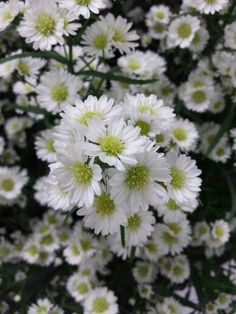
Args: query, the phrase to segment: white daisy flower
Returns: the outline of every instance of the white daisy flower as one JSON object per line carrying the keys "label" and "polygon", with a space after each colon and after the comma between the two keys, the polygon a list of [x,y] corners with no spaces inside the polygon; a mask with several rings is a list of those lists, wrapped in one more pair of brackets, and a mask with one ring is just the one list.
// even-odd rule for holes
{"label": "white daisy flower", "polygon": [[87,296],[84,302],[84,314],[94,314],[98,313],[103,314],[117,314],[118,310],[117,299],[113,292],[109,290],[106,288],[97,288],[93,290],[87,295]]}
{"label": "white daisy flower", "polygon": [[25,170],[20,170],[20,168],[18,167],[10,167],[12,168],[6,167],[0,167],[0,197],[2,197],[7,200],[13,200],[20,196],[20,195],[25,184],[27,183],[28,179],[27,174]]}
{"label": "white daisy flower", "polygon": [[53,304],[49,301],[50,300],[46,298],[44,299],[38,299],[36,303],[37,304],[32,304],[29,308],[27,312],[27,314],[39,314],[37,313],[44,314],[48,314],[52,308],[53,306]]}
{"label": "white daisy flower", "polygon": [[20,11],[23,7],[24,4],[21,1],[17,0],[11,0],[4,2],[3,0],[0,4],[0,32],[6,29],[14,19],[20,12]]}
{"label": "white daisy flower", "polygon": [[122,70],[125,73],[132,75],[140,75],[140,76],[144,75],[149,67],[148,65],[149,61],[145,56],[145,53],[144,53],[140,51],[136,51],[124,56],[123,56],[118,59],[118,65]]}
{"label": "white daisy flower", "polygon": [[131,213],[137,211],[140,206],[143,210],[147,210],[149,205],[154,206],[164,201],[162,200],[166,195],[166,191],[160,184],[160,182],[168,182],[170,178],[169,173],[169,169],[166,160],[162,155],[152,151],[134,155],[137,161],[136,165],[129,166],[125,166],[125,171],[120,172],[116,171],[110,180],[111,190],[111,195],[117,204],[123,204]]}
{"label": "white daisy flower", "polygon": [[93,14],[98,14],[101,9],[105,8],[105,4],[104,0],[56,0],[61,8],[64,8],[71,12],[74,12],[79,19],[80,15],[87,19],[90,17],[90,12],[95,13]]}
{"label": "white daisy flower", "polygon": [[233,22],[233,23],[226,25],[225,29],[224,30],[224,36],[225,46],[232,49],[236,49],[236,22]]}
{"label": "white daisy flower", "polygon": [[42,68],[45,66],[46,62],[44,59],[37,58],[27,57],[28,58],[18,59],[17,70],[20,75],[26,77],[26,78],[30,76],[33,77],[37,76]]}
{"label": "white daisy flower", "polygon": [[123,207],[116,205],[110,195],[109,188],[107,188],[103,185],[101,185],[102,192],[101,195],[95,197],[94,202],[91,208],[82,208],[76,213],[80,216],[84,216],[84,222],[86,227],[93,229],[96,234],[102,233],[102,235],[113,234],[119,232],[121,224],[123,227],[127,222],[127,218],[124,212]]}
{"label": "white daisy flower", "polygon": [[143,285],[138,285],[138,290],[139,294],[141,297],[142,298],[149,300],[153,294],[153,290],[151,286],[147,284],[141,284]]}
{"label": "white daisy flower", "polygon": [[200,27],[200,22],[198,18],[189,15],[185,15],[185,16],[180,17],[173,20],[169,26],[167,38],[169,47],[180,46],[180,48],[185,48],[190,46],[196,32]]}
{"label": "white daisy flower", "polygon": [[29,6],[25,12],[23,19],[18,27],[18,31],[21,37],[26,38],[26,43],[33,43],[33,48],[37,50],[50,50],[52,46],[58,43],[63,45],[64,41],[63,36],[63,31],[64,23],[58,12],[58,8],[54,0],[43,0],[39,1],[35,0],[32,0],[29,5]]}
{"label": "white daisy flower", "polygon": [[170,197],[176,201],[181,203],[190,201],[194,200],[197,196],[200,190],[201,180],[199,177],[202,171],[198,169],[195,161],[183,154],[179,155],[175,152],[172,151],[167,154],[166,157],[171,169],[171,181],[165,185],[167,185],[168,192]]}
{"label": "white daisy flower", "polygon": [[190,235],[191,230],[187,219],[183,219],[183,217],[178,217],[178,218],[170,220],[165,218],[165,224],[157,224],[156,228],[155,233],[160,242],[160,245],[167,247],[170,254],[173,255],[177,254],[182,252],[184,248],[188,246],[189,243],[191,238]]}
{"label": "white daisy flower", "polygon": [[209,314],[214,314],[218,312],[218,306],[214,303],[207,303],[206,306],[206,313]]}
{"label": "white daisy flower", "polygon": [[219,309],[224,310],[230,309],[229,308],[230,304],[232,303],[233,299],[232,295],[224,293],[222,293],[217,297],[216,304],[217,304]]}
{"label": "white daisy flower", "polygon": [[171,13],[169,7],[165,5],[152,5],[150,9],[146,16],[146,22],[147,26],[151,26],[153,23],[158,22],[165,24],[168,24],[171,16]]}
{"label": "white daisy flower", "polygon": [[200,13],[209,14],[215,14],[215,13],[220,11],[226,7],[229,2],[229,0],[210,0],[212,1],[206,0],[196,0],[196,8]]}
{"label": "white daisy flower", "polygon": [[101,173],[102,171],[100,167],[92,162],[88,163],[88,158],[82,154],[81,150],[75,152],[71,149],[70,155],[61,156],[63,163],[59,162],[50,165],[51,173],[55,180],[63,191],[69,194],[71,203],[75,204],[79,207],[86,206],[84,207],[90,208],[93,203],[95,195],[100,195],[101,193],[99,182],[102,177]]}
{"label": "white daisy flower", "polygon": [[35,146],[37,157],[41,160],[49,162],[49,163],[56,162],[56,153],[54,145],[53,134],[53,129],[49,129],[51,130],[45,130],[40,132],[40,133],[36,138],[35,142]]}
{"label": "white daisy flower", "polygon": [[114,99],[108,99],[107,96],[102,96],[98,99],[93,96],[89,96],[84,102],[81,100],[75,100],[75,106],[70,105],[64,106],[63,111],[61,115],[64,121],[69,125],[75,126],[79,125],[86,126],[88,125],[88,119],[93,119],[95,116],[106,122],[114,118],[121,116],[121,110],[120,106],[114,104]]}
{"label": "white daisy flower", "polygon": [[144,146],[146,142],[145,138],[140,137],[140,133],[139,128],[135,128],[131,126],[128,126],[122,118],[121,119],[111,120],[106,126],[106,123],[100,119],[95,117],[92,121],[91,118],[88,122],[88,126],[85,131],[86,138],[91,142],[83,142],[83,148],[85,153],[89,156],[94,157],[98,156],[102,162],[115,167],[121,171],[125,169],[124,164],[136,164],[135,154],[144,150]]}
{"label": "white daisy flower", "polygon": [[[154,128],[160,132],[170,129],[171,126],[174,120],[175,115],[172,108],[165,106],[163,100],[160,99],[158,100],[156,95],[151,95],[147,97],[143,94],[138,94],[134,96],[127,94],[122,104],[125,112],[127,113],[127,116],[134,116],[135,111],[142,122],[141,117],[150,117],[154,124]],[[140,130],[142,131],[142,126]],[[143,125],[140,123],[141,126]]]}
{"label": "white daisy flower", "polygon": [[222,220],[216,220],[211,226],[211,231],[210,236],[207,242],[208,245],[212,248],[216,248],[221,246],[226,243],[229,239],[230,235],[230,229],[229,225],[226,221]]}
{"label": "white daisy flower", "polygon": [[208,87],[204,86],[203,87],[193,88],[187,85],[183,94],[181,90],[181,97],[184,101],[186,107],[190,110],[196,111],[201,113],[206,111],[209,107],[213,96],[214,90],[212,87]]}
{"label": "white daisy flower", "polygon": [[62,69],[57,69],[59,70],[55,70],[45,73],[41,78],[41,82],[37,87],[36,91],[38,95],[37,97],[40,107],[44,108],[48,111],[56,113],[65,105],[73,104],[77,97],[77,92],[82,88],[82,82],[75,76],[70,74]]}
{"label": "white daisy flower", "polygon": [[36,237],[41,247],[41,250],[45,251],[50,253],[56,251],[59,247],[59,239],[58,239],[56,230],[53,228],[51,226],[49,232],[41,234],[36,234]]}
{"label": "white daisy flower", "polygon": [[134,43],[139,39],[139,37],[136,32],[137,31],[130,31],[131,27],[132,27],[132,23],[127,23],[127,20],[119,16],[116,19],[113,14],[110,13],[104,17],[101,17],[100,20],[103,23],[110,29],[111,29],[113,33],[112,40],[112,44],[115,48],[119,50],[120,53],[126,53],[126,54],[130,53],[130,51],[134,50],[134,48],[138,46],[138,43]]}
{"label": "white daisy flower", "polygon": [[10,262],[14,256],[15,250],[13,245],[4,238],[6,237],[0,237],[0,264]]}
{"label": "white daisy flower", "polygon": [[209,239],[210,233],[210,228],[206,221],[200,221],[202,222],[197,222],[194,226],[193,231],[194,237],[201,241],[207,241]]}
{"label": "white daisy flower", "polygon": [[91,290],[91,285],[87,277],[82,276],[78,273],[74,273],[74,274],[70,276],[67,282],[66,287],[66,288],[70,295],[74,298],[76,302],[80,302],[83,301]]}
{"label": "white daisy flower", "polygon": [[148,262],[144,262],[138,261],[132,271],[135,281],[141,284],[144,283],[151,283],[155,280],[156,272],[154,265]]}
{"label": "white daisy flower", "polygon": [[64,256],[67,263],[71,265],[78,265],[81,263],[83,256],[82,249],[80,244],[78,240],[71,239],[68,244],[63,251],[63,256]]}
{"label": "white daisy flower", "polygon": [[190,50],[196,53],[198,53],[202,51],[206,46],[210,36],[206,28],[202,27],[199,27],[201,28],[197,31],[196,32],[190,46],[189,47]]}
{"label": "white daisy flower", "polygon": [[174,143],[182,150],[187,151],[193,150],[195,148],[197,140],[199,137],[197,130],[194,124],[195,123],[193,123],[186,119],[180,119],[180,118],[175,120],[172,124],[171,133],[171,138]]}
{"label": "white daisy flower", "polygon": [[[8,78],[16,69],[18,62],[19,61],[15,59],[15,60],[10,61],[0,64],[0,77],[4,78]],[[16,52],[12,53],[11,55],[7,55],[6,57],[16,54]]]}
{"label": "white daisy flower", "polygon": [[27,263],[31,264],[35,264],[37,261],[39,257],[40,250],[40,246],[37,240],[36,240],[35,237],[28,239],[25,244],[23,248],[22,255],[22,259],[26,261]]}
{"label": "white daisy flower", "polygon": [[97,21],[87,28],[84,33],[82,37],[83,51],[89,55],[93,56],[100,57],[104,56],[108,58],[112,56],[113,56],[112,49],[112,39],[114,35],[112,29],[108,27],[107,27],[106,23],[105,23],[101,21]]}
{"label": "white daisy flower", "polygon": [[65,9],[61,9],[60,11],[59,9],[59,13],[64,22],[64,34],[65,36],[69,36],[70,35],[75,36],[78,30],[81,26],[82,25],[77,22],[76,23],[77,17],[77,16],[76,12],[72,11],[69,11]]}
{"label": "white daisy flower", "polygon": [[144,211],[140,208],[137,212],[128,216],[128,220],[127,225],[125,228],[125,241],[126,245],[131,246],[142,246],[146,242],[148,237],[150,236],[154,229],[153,225],[155,224],[155,218],[152,213],[151,211]]}
{"label": "white daisy flower", "polygon": [[184,309],[182,305],[179,304],[174,298],[170,297],[166,298],[164,298],[162,302],[157,304],[157,313],[160,314],[171,314],[173,313],[178,314],[182,314],[184,313]]}
{"label": "white daisy flower", "polygon": [[148,239],[148,240],[143,248],[145,256],[149,260],[153,262],[155,262],[168,253],[168,251],[167,247],[161,246],[159,244],[159,240],[155,237],[155,233],[153,233],[151,238],[150,236]]}

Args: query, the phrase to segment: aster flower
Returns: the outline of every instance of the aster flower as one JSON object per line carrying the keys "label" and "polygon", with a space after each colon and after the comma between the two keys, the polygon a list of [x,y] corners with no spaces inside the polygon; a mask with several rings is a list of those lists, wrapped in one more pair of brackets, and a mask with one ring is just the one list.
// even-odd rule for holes
{"label": "aster flower", "polygon": [[29,6],[25,12],[23,19],[18,27],[18,31],[21,37],[26,38],[26,43],[33,43],[33,48],[37,50],[50,50],[52,46],[58,43],[63,45],[64,41],[63,37],[63,31],[64,23],[62,18],[60,17],[56,3],[52,0],[43,0],[39,1],[35,0],[32,0]]}

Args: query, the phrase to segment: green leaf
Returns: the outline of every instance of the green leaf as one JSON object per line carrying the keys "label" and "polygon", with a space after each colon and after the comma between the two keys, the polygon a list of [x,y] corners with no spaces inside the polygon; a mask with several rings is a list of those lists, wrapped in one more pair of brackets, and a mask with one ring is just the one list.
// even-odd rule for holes
{"label": "green leaf", "polygon": [[122,247],[125,248],[126,244],[125,246],[125,228],[122,226],[120,226],[120,230],[121,238]]}
{"label": "green leaf", "polygon": [[15,109],[18,109],[24,112],[27,112],[36,114],[49,115],[49,112],[41,108],[32,106],[26,106],[28,107],[20,106],[16,106]]}
{"label": "green leaf", "polygon": [[91,70],[85,71],[80,71],[76,74],[83,76],[89,76],[98,77],[107,80],[117,81],[129,84],[137,84],[141,85],[153,83],[157,81],[156,79],[141,80],[135,79],[130,78],[118,75],[114,75],[108,72],[107,73]]}
{"label": "green leaf", "polygon": [[236,190],[235,185],[231,177],[227,171],[220,167],[219,166],[219,170],[223,173],[222,174],[225,178],[228,186],[231,197],[231,204],[230,219],[234,217],[235,217],[236,209]]}
{"label": "green leaf", "polygon": [[236,105],[234,102],[233,104],[225,118],[222,123],[220,128],[210,144],[209,145],[206,154],[206,156],[209,155],[216,146],[222,137],[225,133],[230,127],[234,117],[234,113]]}
{"label": "green leaf", "polygon": [[57,53],[53,51],[33,51],[31,52],[27,52],[16,54],[0,59],[0,64],[2,64],[16,59],[20,59],[30,57],[41,58],[48,59],[52,59],[64,64],[68,64],[69,62],[66,58]]}
{"label": "green leaf", "polygon": [[130,259],[131,262],[134,260],[136,251],[136,246],[132,246],[131,250]]}

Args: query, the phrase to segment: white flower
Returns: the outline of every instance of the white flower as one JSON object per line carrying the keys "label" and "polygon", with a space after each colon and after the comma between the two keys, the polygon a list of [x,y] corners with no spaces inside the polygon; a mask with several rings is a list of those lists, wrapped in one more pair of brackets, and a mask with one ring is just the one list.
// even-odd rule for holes
{"label": "white flower", "polygon": [[80,302],[85,299],[88,294],[91,290],[91,285],[87,277],[81,276],[82,275],[78,273],[74,273],[74,274],[70,276],[67,282],[66,286],[67,290],[71,296],[75,299],[76,302]]}
{"label": "white flower", "polygon": [[87,295],[87,296],[84,302],[84,314],[98,314],[96,313],[105,314],[117,314],[118,310],[117,299],[113,292],[109,290],[106,288],[97,288],[93,290]]}
{"label": "white flower", "polygon": [[136,213],[129,215],[128,218],[127,226],[125,228],[125,241],[126,245],[131,246],[143,246],[143,245],[147,240],[147,239],[151,234],[154,229],[153,225],[155,224],[155,218],[152,213],[151,211],[144,211],[140,208]]}
{"label": "white flower", "polygon": [[110,13],[104,17],[101,17],[100,20],[103,23],[110,29],[111,29],[113,33],[112,40],[112,44],[115,48],[119,50],[120,53],[128,53],[136,47],[139,45],[134,41],[138,41],[139,37],[135,31],[130,31],[130,29],[132,25],[132,23],[127,23],[127,20],[119,16],[116,19],[113,14]]}
{"label": "white flower", "polygon": [[100,189],[99,182],[102,178],[100,166],[92,163],[87,163],[88,159],[87,157],[83,155],[81,151],[76,151],[75,154],[72,150],[68,155],[63,156],[63,163],[59,162],[50,165],[51,173],[55,180],[63,191],[69,193],[69,195],[71,202],[79,207],[85,206],[89,208],[92,206],[94,199],[94,195],[100,195],[101,191]]}
{"label": "white flower", "polygon": [[38,75],[40,71],[40,69],[44,67],[46,63],[47,62],[43,59],[37,58],[28,57],[26,58],[18,59],[17,70],[19,73],[21,75],[27,78],[27,77],[31,76],[34,77]]}
{"label": "white flower", "polygon": [[20,24],[18,28],[19,35],[26,38],[26,43],[33,43],[33,48],[37,50],[50,50],[52,46],[58,43],[63,44],[64,43],[63,34],[64,23],[63,19],[59,15],[57,6],[54,0],[42,0],[38,1],[36,0],[32,0],[29,5],[25,12],[23,19]]}
{"label": "white flower", "polygon": [[101,195],[95,197],[94,202],[91,208],[83,208],[78,211],[77,214],[84,217],[84,222],[86,227],[93,229],[96,234],[102,233],[102,235],[112,234],[117,233],[120,229],[121,224],[124,226],[127,222],[127,218],[124,211],[123,207],[116,205],[113,199],[111,198],[109,190],[108,190],[102,185],[102,191]]}
{"label": "white flower", "polygon": [[44,299],[38,299],[36,304],[32,304],[29,308],[27,312],[27,314],[39,314],[37,313],[44,314],[48,314],[52,308],[53,306],[53,304],[49,301],[50,300],[46,298]]}
{"label": "white flower", "polygon": [[98,99],[93,96],[89,96],[85,101],[79,100],[75,101],[75,106],[70,105],[64,106],[62,115],[63,119],[69,126],[71,125],[75,127],[78,125],[87,126],[88,119],[93,119],[91,118],[97,117],[107,122],[113,118],[119,117],[121,113],[121,109],[119,105],[114,105],[114,99],[110,99],[108,100],[107,96],[102,96]]}
{"label": "white flower", "polygon": [[236,22],[234,22],[232,23],[227,25],[224,30],[224,34],[225,46],[232,49],[236,49]]}
{"label": "white flower", "polygon": [[76,31],[78,31],[78,30],[81,26],[82,25],[77,22],[76,23],[77,17],[77,16],[75,12],[73,11],[69,11],[65,9],[61,9],[59,12],[60,15],[64,22],[64,32],[63,32],[65,36],[73,35],[74,36],[76,35]]}
{"label": "white flower", "polygon": [[83,51],[89,55],[93,55],[97,57],[102,57],[103,56],[107,57],[107,58],[112,56],[112,44],[113,32],[111,28],[107,27],[106,23],[102,21],[97,21],[87,28],[84,33],[82,37]]}
{"label": "white flower", "polygon": [[165,224],[157,224],[155,232],[157,239],[159,239],[160,245],[161,245],[168,248],[169,253],[173,255],[180,253],[186,247],[187,247],[190,241],[190,234],[191,230],[187,219],[183,219],[183,217],[178,217],[174,219],[166,219],[165,217]]}
{"label": "white flower", "polygon": [[171,169],[171,179],[170,183],[167,183],[167,187],[170,197],[180,203],[191,201],[195,199],[197,195],[200,190],[201,180],[199,177],[202,171],[198,169],[195,161],[183,154],[178,156],[177,153],[172,151],[167,154],[166,157]]}
{"label": "white flower", "polygon": [[159,239],[156,237],[154,232],[151,237],[148,238],[148,240],[143,248],[145,256],[149,260],[155,262],[161,257],[167,254],[168,252],[168,248],[159,244]]}
{"label": "white flower", "polygon": [[14,19],[19,13],[23,6],[23,4],[21,1],[17,0],[9,0],[4,3],[3,0],[0,4],[0,32],[7,28]]}
{"label": "white flower", "polygon": [[107,126],[106,123],[100,119],[95,117],[94,119],[88,121],[88,126],[85,131],[85,136],[90,142],[83,143],[83,148],[86,155],[94,157],[98,156],[101,161],[111,166],[115,166],[119,170],[121,171],[125,169],[124,164],[136,164],[135,154],[142,151],[146,142],[145,138],[140,137],[140,133],[139,128],[135,128],[127,125],[123,119],[110,120]]}
{"label": "white flower", "polygon": [[182,314],[184,313],[184,309],[174,298],[170,297],[168,298],[164,298],[162,302],[157,304],[157,313],[160,314],[171,314],[173,313],[178,314]]}
{"label": "white flower", "polygon": [[138,283],[151,283],[155,280],[156,270],[152,263],[145,262],[137,262],[135,266],[132,271],[133,275],[135,279]]}
{"label": "white flower", "polygon": [[209,34],[206,28],[202,27],[199,27],[201,28],[197,31],[196,32],[190,46],[189,47],[190,50],[197,53],[201,52],[205,47],[209,39]]}
{"label": "white flower", "polygon": [[193,123],[186,119],[181,119],[179,118],[174,121],[172,125],[171,134],[172,141],[177,144],[177,145],[181,150],[190,151],[188,150],[193,150],[195,148],[196,142],[199,136],[196,128],[194,124],[195,123]]}
{"label": "white flower", "polygon": [[152,5],[150,9],[148,13],[147,12],[146,21],[147,25],[150,26],[157,22],[165,24],[168,24],[170,19],[171,13],[169,7],[165,5]]}
{"label": "white flower", "polygon": [[41,234],[36,234],[36,238],[38,241],[41,247],[39,248],[42,250],[50,253],[53,252],[59,248],[59,239],[58,239],[56,230],[54,228],[50,227],[48,232]]}
{"label": "white flower", "polygon": [[56,0],[59,4],[61,8],[64,8],[71,12],[73,12],[76,14],[77,18],[81,15],[85,18],[88,19],[90,16],[90,11],[95,14],[98,14],[100,9],[103,9],[105,6],[104,0],[60,0]]}
{"label": "white flower", "polygon": [[180,46],[180,48],[185,48],[190,46],[196,32],[200,27],[200,22],[198,18],[188,15],[174,19],[171,23],[169,27],[167,38],[169,47],[178,46]]}
{"label": "white flower", "polygon": [[40,135],[37,136],[35,142],[35,146],[37,157],[42,160],[45,161],[50,162],[48,163],[56,162],[56,157],[54,145],[53,134],[53,130],[45,130],[40,132]]}
{"label": "white flower", "polygon": [[110,180],[111,190],[111,195],[116,203],[124,205],[131,213],[137,211],[140,206],[143,210],[147,210],[149,205],[153,205],[154,206],[163,201],[163,199],[166,195],[166,191],[160,184],[160,182],[166,182],[170,180],[169,172],[169,168],[165,158],[160,154],[153,151],[138,154],[134,155],[137,161],[136,165],[129,166],[125,166],[125,171],[120,172],[116,171]]}
{"label": "white flower", "polygon": [[83,256],[82,249],[78,239],[71,239],[66,246],[63,252],[63,254],[67,263],[71,265],[78,265],[81,263]]}
{"label": "white flower", "polygon": [[225,310],[229,309],[230,304],[232,303],[233,299],[232,295],[224,293],[221,293],[217,298],[216,302],[218,306],[219,309]]}
{"label": "white flower", "polygon": [[210,247],[212,248],[216,248],[221,246],[226,243],[229,239],[230,235],[230,229],[229,225],[226,221],[222,220],[218,220],[211,224],[211,231],[210,236],[207,242]]}
{"label": "white flower", "polygon": [[29,238],[26,242],[23,248],[22,255],[23,260],[30,264],[35,264],[37,261],[39,257],[40,250],[40,246],[37,240],[36,240],[34,236],[33,238]]}
{"label": "white flower", "polygon": [[14,167],[10,168],[6,167],[0,167],[0,197],[2,197],[5,199],[9,200],[13,200],[20,196],[22,189],[27,182],[28,180],[27,174],[25,170],[20,170],[20,168],[18,167]]}
{"label": "white flower", "polygon": [[[15,70],[17,66],[18,62],[18,60],[14,60],[10,61],[0,64],[0,77],[6,78],[10,76]],[[17,53],[12,53],[12,55],[13,55]]]}
{"label": "white flower", "polygon": [[[174,120],[175,115],[172,108],[165,106],[163,100],[159,99],[159,101],[155,95],[151,95],[147,97],[143,94],[138,94],[134,96],[127,94],[122,104],[125,111],[128,117],[130,116],[132,120],[135,120],[136,125],[141,127],[141,135],[147,135],[143,133],[144,129],[142,131],[142,120],[144,128],[145,121],[149,119],[153,129],[154,133],[165,131],[171,128],[171,126]],[[143,116],[143,121],[142,119]]]}
{"label": "white flower", "polygon": [[49,111],[55,113],[59,111],[63,106],[71,104],[75,102],[77,96],[77,92],[82,88],[82,84],[78,78],[61,69],[48,72],[41,77],[41,82],[37,87],[36,91],[38,95],[37,97],[40,107],[44,108]]}
{"label": "white flower", "polygon": [[229,2],[229,0],[216,0],[212,1],[206,0],[196,0],[196,4],[195,6],[197,10],[201,13],[208,14],[213,14],[222,10],[222,9],[226,7],[226,6]]}

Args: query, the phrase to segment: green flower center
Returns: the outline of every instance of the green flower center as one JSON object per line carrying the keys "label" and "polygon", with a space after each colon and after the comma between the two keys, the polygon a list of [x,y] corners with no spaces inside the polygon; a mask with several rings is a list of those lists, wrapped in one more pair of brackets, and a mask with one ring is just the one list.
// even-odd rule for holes
{"label": "green flower center", "polygon": [[42,245],[51,245],[54,241],[53,237],[51,237],[53,236],[49,234],[44,236],[43,236],[40,242],[41,242]]}
{"label": "green flower center", "polygon": [[49,16],[51,15],[44,14],[40,14],[37,18],[35,26],[36,30],[41,34],[45,36],[50,36],[54,34],[56,27],[56,22],[53,17]]}
{"label": "green flower center", "polygon": [[91,0],[76,0],[76,4],[79,5],[84,6],[88,6],[90,4]]}
{"label": "green flower center", "polygon": [[116,42],[125,42],[124,33],[117,29],[115,29],[114,32],[114,34],[112,39]]}
{"label": "green flower center", "polygon": [[206,226],[204,225],[200,225],[198,229],[199,235],[205,235],[206,234],[208,230]]}
{"label": "green flower center", "polygon": [[5,179],[3,180],[1,185],[3,190],[8,192],[13,190],[14,186],[14,181],[11,179]]}
{"label": "green flower center", "polygon": [[134,165],[136,166],[132,166],[127,170],[126,175],[125,182],[129,189],[134,190],[140,190],[142,189],[149,183],[150,179],[150,174],[149,170],[146,166],[142,165]]}
{"label": "green flower center", "polygon": [[69,237],[68,233],[64,232],[60,234],[59,237],[60,241],[64,242],[68,240],[69,238]]}
{"label": "green flower center", "polygon": [[197,104],[200,104],[206,101],[207,97],[206,92],[202,90],[198,90],[198,91],[193,92],[192,96],[192,100]]}
{"label": "green flower center", "polygon": [[91,249],[91,242],[87,240],[83,240],[79,243],[81,243],[81,246],[83,251],[87,251]]}
{"label": "green flower center", "polygon": [[93,301],[92,308],[93,312],[98,313],[102,313],[106,311],[107,309],[108,311],[109,305],[105,297],[99,297],[97,298]]}
{"label": "green flower center", "polygon": [[148,135],[151,130],[151,127],[149,123],[145,121],[141,120],[138,120],[135,124],[135,126],[140,128],[140,134],[143,135]]}
{"label": "green flower center", "polygon": [[87,284],[85,283],[81,283],[77,285],[76,290],[82,295],[84,295],[88,293],[89,289]]}
{"label": "green flower center", "polygon": [[156,33],[158,33],[158,34],[163,32],[164,30],[164,25],[160,23],[156,23],[153,28]]}
{"label": "green flower center", "polygon": [[172,223],[168,224],[169,228],[176,234],[178,234],[182,229],[179,224],[175,223]]}
{"label": "green flower center", "polygon": [[39,259],[44,260],[44,261],[48,259],[49,255],[49,253],[44,251],[41,251],[39,254]]}
{"label": "green flower center", "polygon": [[40,226],[41,227],[37,230],[41,233],[43,233],[48,231],[49,230],[49,226],[47,225],[44,225]]}
{"label": "green flower center", "polygon": [[170,94],[171,90],[169,86],[163,86],[160,91],[162,95],[166,97]]}
{"label": "green flower center", "polygon": [[66,100],[68,96],[68,90],[67,86],[63,85],[65,84],[59,84],[61,85],[56,85],[52,88],[51,95],[53,100],[57,102],[62,102]]}
{"label": "green flower center", "polygon": [[208,303],[206,307],[208,311],[210,311],[214,312],[216,310],[216,306],[214,304],[210,303],[209,304]]}
{"label": "green flower center", "polygon": [[102,119],[103,118],[103,114],[100,112],[89,111],[87,112],[80,116],[82,117],[79,118],[79,122],[84,125],[86,126],[88,125],[87,123],[87,119],[93,119],[94,117],[98,117]]}
{"label": "green flower center", "polygon": [[141,266],[138,268],[138,272],[141,277],[146,277],[148,274],[148,267],[146,266]]}
{"label": "green flower center", "polygon": [[91,274],[91,270],[89,269],[85,269],[80,273],[84,276],[89,276]]}
{"label": "green flower center", "polygon": [[138,107],[138,112],[142,113],[155,114],[155,111],[151,105],[147,104],[143,104]]}
{"label": "green flower center", "polygon": [[4,246],[3,246],[1,247],[0,248],[0,256],[3,257],[7,257],[10,253],[10,249],[8,247]]}
{"label": "green flower center", "polygon": [[218,297],[218,301],[222,304],[223,304],[227,303],[228,299],[226,295],[223,294]]}
{"label": "green flower center", "polygon": [[128,226],[127,224],[128,229],[133,230],[131,231],[135,231],[138,230],[141,224],[141,219],[139,215],[137,214],[135,214],[131,216],[128,219]]}
{"label": "green flower center", "polygon": [[94,204],[96,209],[96,211],[99,215],[103,216],[107,216],[111,215],[114,211],[115,209],[115,205],[113,201],[107,193],[103,193],[102,195],[98,196],[96,196]]}
{"label": "green flower center", "polygon": [[128,67],[132,70],[137,70],[139,69],[141,65],[139,61],[140,60],[130,59],[128,62]]}
{"label": "green flower center", "polygon": [[155,17],[160,19],[164,19],[165,15],[163,11],[158,11],[155,13]]}
{"label": "green flower center", "polygon": [[29,74],[30,70],[28,64],[23,62],[19,62],[18,67],[19,70],[22,75],[25,75]]}
{"label": "green flower center", "polygon": [[80,250],[79,250],[77,245],[74,243],[73,243],[71,247],[71,251],[74,256],[79,256],[80,254]]}
{"label": "green flower center", "polygon": [[48,218],[49,223],[52,224],[56,224],[57,221],[56,216],[52,215],[49,215]]}
{"label": "green flower center", "polygon": [[100,34],[96,36],[94,40],[94,47],[99,50],[101,50],[105,49],[105,48],[107,44],[107,38],[104,34]]}
{"label": "green flower center", "polygon": [[29,254],[33,256],[38,254],[38,249],[35,245],[31,245],[33,246],[30,246],[27,250]]}
{"label": "green flower center", "polygon": [[75,179],[78,184],[83,185],[88,185],[91,181],[93,176],[93,172],[91,167],[88,165],[83,163],[77,162],[79,163],[75,163],[72,168],[74,176]]}
{"label": "green flower center", "polygon": [[224,228],[220,226],[217,226],[215,229],[215,233],[217,237],[222,237],[224,234]]}
{"label": "green flower center", "polygon": [[181,189],[185,184],[186,180],[186,177],[183,171],[176,168],[172,168],[171,171],[171,176],[172,178],[170,184],[171,184],[173,188],[177,189]]}
{"label": "green flower center", "polygon": [[47,310],[46,306],[42,305],[37,308],[37,313],[42,313],[46,311]]}
{"label": "green flower center", "polygon": [[121,154],[124,148],[124,144],[122,142],[118,137],[111,135],[105,135],[100,141],[100,145],[103,152],[104,152],[108,155],[112,156]]}
{"label": "green flower center", "polygon": [[180,266],[176,266],[173,268],[173,272],[176,277],[181,277],[183,274],[183,268],[180,267]]}
{"label": "green flower center", "polygon": [[216,155],[220,157],[224,156],[225,152],[224,148],[220,147],[216,149]]}
{"label": "green flower center", "polygon": [[179,207],[175,201],[176,200],[171,199],[170,198],[166,204],[167,207],[172,210],[176,210],[180,208]]}
{"label": "green flower center", "polygon": [[175,138],[179,141],[183,141],[186,140],[187,136],[187,133],[185,129],[178,127],[179,128],[175,128],[173,131],[173,134]]}
{"label": "green flower center", "polygon": [[190,24],[186,23],[183,23],[179,25],[177,29],[177,30],[179,37],[183,38],[184,39],[188,38],[192,33],[192,29]]}
{"label": "green flower center", "polygon": [[146,246],[147,250],[152,253],[156,253],[157,252],[157,248],[156,244],[151,242],[152,243],[148,243]]}
{"label": "green flower center", "polygon": [[196,32],[193,39],[192,43],[195,45],[199,45],[201,43],[201,39],[200,34],[199,32]]}
{"label": "green flower center", "polygon": [[165,138],[164,139],[164,135],[162,134],[157,134],[155,138],[156,142],[159,143],[163,143]]}
{"label": "green flower center", "polygon": [[170,233],[171,232],[165,231],[162,234],[162,238],[165,243],[169,245],[173,245],[177,243],[178,241],[177,237]]}
{"label": "green flower center", "polygon": [[47,148],[50,153],[55,153],[54,142],[52,139],[48,139],[46,145],[47,143]]}
{"label": "green flower center", "polygon": [[3,15],[3,19],[4,21],[8,21],[12,19],[12,15],[10,11],[5,11]]}
{"label": "green flower center", "polygon": [[218,1],[216,0],[204,0],[205,3],[210,4],[214,4]]}

